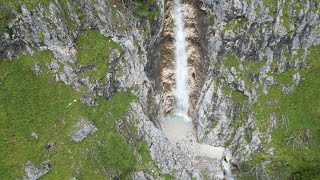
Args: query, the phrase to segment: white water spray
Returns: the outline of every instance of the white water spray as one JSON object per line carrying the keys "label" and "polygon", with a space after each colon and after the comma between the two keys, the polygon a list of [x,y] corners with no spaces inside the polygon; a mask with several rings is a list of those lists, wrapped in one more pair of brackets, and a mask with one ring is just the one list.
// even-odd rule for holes
{"label": "white water spray", "polygon": [[[221,158],[222,159],[225,148],[223,147],[215,147],[210,145],[197,142],[196,132],[194,129],[191,119],[188,115],[189,106],[188,77],[188,61],[187,53],[186,36],[184,30],[184,21],[183,16],[181,10],[181,0],[174,0],[174,6],[172,18],[173,18],[174,26],[175,40],[174,44],[175,50],[175,70],[176,86],[174,90],[175,102],[173,114],[166,116],[165,120],[162,125],[162,129],[164,133],[167,137],[170,142],[181,149],[181,151],[186,152],[190,158],[191,162],[197,165],[198,161],[196,158],[200,157],[204,157],[209,158],[214,160],[213,163],[216,163],[216,166],[219,167]],[[225,178],[228,180],[234,180],[231,170],[229,159],[222,162],[225,173]],[[224,175],[223,175],[222,171],[218,179],[222,179]],[[217,168],[217,172],[220,170]]]}
{"label": "white water spray", "polygon": [[234,180],[233,173],[232,175],[230,164],[230,158],[227,156],[225,156],[225,160],[222,161],[222,164],[225,172],[225,176],[226,180]]}
{"label": "white water spray", "polygon": [[184,30],[184,23],[182,14],[181,9],[181,4],[180,0],[174,0],[174,11],[173,16],[175,35],[175,58],[176,62],[175,69],[176,80],[175,99],[175,104],[174,113],[183,117],[187,120],[185,121],[190,121],[190,118],[188,116],[189,103],[188,84],[188,70],[187,61],[186,46],[186,42]]}

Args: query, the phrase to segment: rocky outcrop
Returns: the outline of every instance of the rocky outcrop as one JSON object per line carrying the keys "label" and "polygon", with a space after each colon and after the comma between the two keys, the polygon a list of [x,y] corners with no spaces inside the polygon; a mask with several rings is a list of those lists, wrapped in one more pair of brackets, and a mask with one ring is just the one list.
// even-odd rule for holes
{"label": "rocky outcrop", "polygon": [[[202,179],[206,178],[213,179],[223,179],[223,173],[220,164],[221,164],[220,160],[194,156],[193,152],[189,152],[190,148],[183,147],[183,144],[172,144],[166,137],[162,131],[157,128],[153,124],[144,113],[142,108],[140,104],[136,103],[132,103],[130,112],[127,115],[119,125],[119,130],[126,135],[128,139],[131,136],[127,133],[126,126],[133,123],[137,128],[136,140],[143,140],[147,142],[150,153],[152,158],[156,163],[156,167],[161,169],[160,175],[168,174],[172,176],[176,179],[193,179],[191,178]],[[140,172],[133,174],[133,177],[144,177]],[[144,174],[145,178],[149,175]],[[160,177],[154,177],[156,179]]]}
{"label": "rocky outcrop", "polygon": [[76,142],[80,142],[90,134],[91,134],[97,131],[98,130],[95,125],[91,124],[89,121],[85,120],[81,120],[75,124],[75,126],[78,130],[74,132],[71,136],[72,140],[74,140]]}
{"label": "rocky outcrop", "polygon": [[[276,114],[276,110],[270,110],[261,118],[261,112],[265,107],[261,97],[273,97],[274,88],[281,88],[281,94],[286,95],[293,91],[299,83],[299,71],[304,67],[308,69],[306,59],[310,46],[319,45],[319,4],[312,0],[301,3],[289,0],[270,2],[256,0],[248,1],[244,0],[216,1],[200,0],[197,4],[208,16],[213,15],[214,19],[214,24],[207,23],[206,33],[206,55],[204,61],[208,63],[208,67],[204,73],[206,78],[196,109],[196,122],[197,134],[199,141],[214,145],[224,145],[232,149],[233,155],[240,163],[251,160],[251,154],[257,152],[265,152],[273,156],[274,150],[272,143],[272,131],[277,128],[279,123],[286,121],[284,115]],[[290,74],[288,85],[280,81],[278,76],[283,76],[293,69],[294,73]],[[273,104],[277,107],[277,101],[268,101],[264,104]]]}
{"label": "rocky outcrop", "polygon": [[36,180],[48,173],[50,170],[50,162],[48,161],[42,163],[42,167],[40,168],[37,167],[31,164],[33,163],[29,162],[28,162],[24,164],[25,168],[25,175],[23,176],[23,180]]}
{"label": "rocky outcrop", "polygon": [[[7,57],[10,59],[15,56],[19,49],[25,49],[24,53],[33,54],[41,51],[48,50],[53,52],[54,58],[47,65],[52,71],[57,80],[60,80],[67,84],[73,85],[77,89],[86,89],[87,93],[81,100],[90,105],[95,105],[95,98],[103,95],[109,98],[114,91],[125,91],[134,86],[146,86],[146,89],[135,92],[140,98],[146,102],[147,93],[145,91],[151,87],[144,69],[147,63],[147,53],[146,48],[155,41],[161,29],[154,30],[150,28],[150,22],[144,18],[141,21],[132,15],[132,4],[117,3],[113,3],[106,1],[100,0],[93,3],[89,0],[81,2],[61,2],[57,1],[48,3],[48,6],[42,5],[37,6],[33,9],[29,9],[22,4],[21,9],[21,13],[15,12],[16,18],[10,23],[9,28],[10,34],[6,33],[0,38],[6,43],[1,45],[1,57]],[[86,67],[80,67],[77,63],[77,49],[75,41],[85,29],[96,29],[106,37],[110,38],[121,47],[124,51],[114,50],[110,55],[109,60],[110,70],[102,80],[80,76],[86,71]],[[161,24],[161,13],[153,23],[156,24]],[[159,12],[161,12],[162,0],[155,3],[159,8]],[[68,11],[69,16],[65,16]]]}

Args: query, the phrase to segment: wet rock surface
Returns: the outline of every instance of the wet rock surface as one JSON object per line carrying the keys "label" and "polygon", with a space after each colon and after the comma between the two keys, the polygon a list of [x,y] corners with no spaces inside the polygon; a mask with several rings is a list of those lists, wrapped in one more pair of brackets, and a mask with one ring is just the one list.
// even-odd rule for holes
{"label": "wet rock surface", "polygon": [[[192,117],[194,113],[194,108],[196,103],[198,99],[199,94],[197,93],[203,84],[203,76],[204,64],[203,57],[204,49],[201,47],[204,41],[202,32],[203,24],[201,20],[202,11],[196,6],[193,1],[187,1],[181,4],[181,11],[184,21],[184,28],[186,40],[186,51],[188,64],[189,94],[190,103],[189,114]],[[162,91],[162,111],[167,115],[173,112],[174,100],[175,78],[175,69],[174,40],[175,36],[174,31],[173,14],[174,16],[173,7],[173,0],[165,1],[164,13],[165,11],[164,27],[162,35],[163,41],[161,49],[160,64],[160,70]]]}

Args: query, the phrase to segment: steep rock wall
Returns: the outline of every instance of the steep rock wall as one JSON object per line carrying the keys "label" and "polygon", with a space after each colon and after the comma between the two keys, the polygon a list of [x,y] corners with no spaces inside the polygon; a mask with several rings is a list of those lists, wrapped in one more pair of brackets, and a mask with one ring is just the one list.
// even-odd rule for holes
{"label": "steep rock wall", "polygon": [[[23,49],[24,54],[33,54],[39,51],[49,50],[53,52],[55,56],[55,61],[50,63],[57,63],[62,67],[63,71],[55,71],[53,67],[53,72],[57,79],[63,81],[67,84],[71,84],[80,90],[83,86],[88,88],[88,104],[94,104],[95,98],[102,95],[109,98],[113,91],[126,91],[135,86],[139,86],[149,80],[145,75],[151,73],[144,69],[148,62],[147,57],[147,48],[154,44],[161,31],[162,19],[162,1],[155,2],[155,9],[159,12],[153,22],[142,16],[140,20],[134,14],[132,4],[128,3],[101,1],[85,1],[81,2],[75,1],[73,2],[49,2],[44,5],[34,5],[34,9],[28,9],[22,2],[21,7],[21,13],[14,9],[11,10],[15,17],[10,23],[7,28],[1,35],[1,40],[7,43],[1,45],[1,57],[6,57],[10,60],[17,55],[18,50]],[[86,76],[81,76],[81,73],[88,71],[88,67],[77,62],[78,55],[75,42],[82,32],[89,29],[97,30],[106,37],[118,44],[121,48],[117,50],[113,49],[108,65],[110,66],[109,71],[102,79],[92,79],[88,80]],[[143,91],[136,91],[142,101],[146,102],[147,93],[143,94]],[[148,90],[151,86],[146,85]],[[153,23],[152,27],[149,25]]]}
{"label": "steep rock wall", "polygon": [[[213,23],[209,25],[206,31],[206,61],[209,66],[206,72],[205,83],[202,89],[196,112],[196,127],[199,141],[214,145],[222,145],[230,148],[235,158],[239,163],[256,161],[256,164],[244,163],[242,167],[249,166],[248,172],[252,166],[256,168],[252,174],[257,173],[262,178],[268,177],[273,178],[278,178],[277,173],[269,174],[265,172],[276,164],[271,157],[276,154],[281,158],[287,153],[282,153],[277,141],[286,142],[285,138],[289,138],[290,133],[284,133],[285,125],[288,131],[305,131],[288,126],[289,121],[297,119],[290,110],[290,106],[283,105],[286,98],[299,98],[289,94],[299,91],[302,75],[308,72],[313,72],[318,66],[316,60],[313,56],[319,49],[319,3],[315,1],[270,1],[250,0],[212,1],[202,0],[197,2],[201,9],[207,13],[207,17],[213,16]],[[260,156],[253,158],[253,154],[266,153],[269,158],[257,160]],[[286,178],[290,177],[290,172],[302,170],[286,167]],[[314,126],[305,124],[304,128],[311,128]],[[302,122],[295,121],[296,126]],[[309,119],[304,116],[298,119]],[[271,170],[277,172],[277,167]],[[285,167],[278,164],[280,169]],[[298,148],[297,152],[304,151]],[[311,78],[305,74],[306,79]],[[268,165],[270,159],[272,165]],[[307,121],[312,122],[312,118]]]}

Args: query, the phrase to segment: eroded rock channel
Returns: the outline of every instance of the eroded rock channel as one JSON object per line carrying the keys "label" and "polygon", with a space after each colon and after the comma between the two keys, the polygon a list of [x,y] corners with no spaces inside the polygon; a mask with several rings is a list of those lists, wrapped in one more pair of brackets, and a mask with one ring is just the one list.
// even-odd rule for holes
{"label": "eroded rock channel", "polygon": [[[225,148],[221,147],[216,147],[197,142],[195,130],[192,121],[194,114],[196,104],[199,97],[199,91],[203,84],[203,67],[201,66],[203,59],[200,38],[201,36],[198,25],[199,26],[197,17],[200,12],[193,3],[192,1],[169,0],[165,2],[164,42],[162,47],[161,66],[161,77],[163,89],[163,97],[162,101],[165,118],[162,122],[162,130],[171,143],[184,150],[196,166],[209,166],[202,161],[213,161],[216,166],[220,165],[224,154]],[[228,179],[233,179],[227,162],[223,167],[227,173]],[[201,170],[206,168],[200,167]]]}
{"label": "eroded rock channel", "polygon": [[[203,71],[203,51],[200,46],[201,37],[200,30],[199,31],[201,25],[198,22],[199,9],[195,6],[193,1],[183,1],[181,4],[181,12],[183,16],[184,22],[184,29],[186,40],[186,50],[188,65],[187,72],[188,70],[188,77],[189,105],[190,103],[188,116],[193,117],[196,104],[199,97],[199,93],[197,93],[201,88],[203,84],[204,80]],[[173,112],[174,102],[174,89],[176,85],[175,80],[175,71],[174,48],[174,42],[175,36],[174,32],[173,11],[174,9],[173,4],[173,0],[166,0],[164,8],[165,8],[165,17],[163,35],[164,40],[161,49],[161,62],[160,69],[162,86],[163,92],[162,105],[164,114],[167,115]]]}

